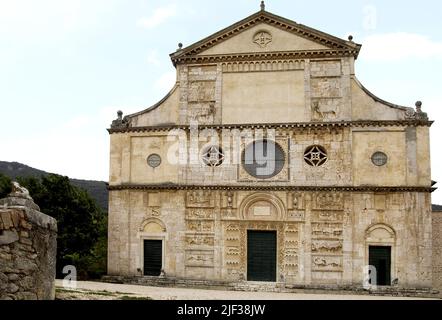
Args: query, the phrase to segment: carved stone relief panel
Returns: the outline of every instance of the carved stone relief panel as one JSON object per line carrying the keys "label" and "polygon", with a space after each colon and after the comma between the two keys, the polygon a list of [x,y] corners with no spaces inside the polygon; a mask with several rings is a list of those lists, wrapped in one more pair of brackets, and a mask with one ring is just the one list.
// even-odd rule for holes
{"label": "carved stone relief panel", "polygon": [[342,254],[343,244],[342,240],[312,240],[312,245],[311,249],[312,253],[317,254]]}
{"label": "carved stone relief panel", "polygon": [[343,193],[341,192],[319,192],[314,194],[314,196],[313,209],[320,210],[324,209],[327,210],[344,210]]}
{"label": "carved stone relief panel", "polygon": [[223,193],[222,191],[221,202],[221,208],[229,208],[234,209],[232,208],[237,208],[237,196],[236,192],[230,191],[224,191]]}
{"label": "carved stone relief panel", "polygon": [[160,207],[148,207],[145,214],[145,218],[160,217],[161,215]]}
{"label": "carved stone relief panel", "polygon": [[317,239],[341,239],[343,235],[343,227],[342,223],[318,223],[314,222],[316,223],[312,223],[312,238]]}
{"label": "carved stone relief panel", "polygon": [[329,78],[315,78],[311,79],[311,90],[312,98],[337,98],[341,97],[341,78],[335,78],[331,77]]}
{"label": "carved stone relief panel", "polygon": [[312,212],[312,217],[313,221],[336,222],[343,222],[344,215],[344,211],[316,211],[316,210]]}
{"label": "carved stone relief panel", "polygon": [[323,255],[323,256],[312,255],[312,270],[315,271],[342,271],[342,257],[340,256],[327,256]]}
{"label": "carved stone relief panel", "polygon": [[232,191],[225,191],[221,193],[220,205],[221,209],[221,218],[225,220],[236,219],[238,218],[237,201],[237,193]]}
{"label": "carved stone relief panel", "polygon": [[188,191],[186,195],[186,207],[191,208],[213,208],[215,205],[215,194],[211,191],[198,190],[194,190],[192,191]]}
{"label": "carved stone relief panel", "polygon": [[333,61],[311,61],[310,66],[311,77],[337,77],[341,76],[342,72],[341,67],[341,62],[340,60],[337,60]]}
{"label": "carved stone relief panel", "polygon": [[286,224],[284,232],[284,259],[283,257],[284,265],[284,272],[285,270],[284,276],[289,277],[294,277],[298,274],[299,260],[299,230],[297,224]]}
{"label": "carved stone relief panel", "polygon": [[193,81],[189,82],[189,90],[188,101],[191,102],[214,102],[215,100],[215,81]]}
{"label": "carved stone relief panel", "polygon": [[313,121],[331,121],[335,120],[339,114],[341,106],[341,99],[332,98],[328,99],[322,99],[312,98],[311,106],[312,118]]}
{"label": "carved stone relief panel", "polygon": [[187,230],[189,231],[196,232],[214,232],[214,222],[212,221],[186,221]]}
{"label": "carved stone relief panel", "polygon": [[186,250],[185,257],[185,265],[188,267],[213,267],[214,265],[214,251],[212,250]]}
{"label": "carved stone relief panel", "polygon": [[241,275],[240,269],[241,257],[241,245],[240,241],[241,235],[241,229],[239,224],[233,223],[225,223],[224,228],[224,267],[226,268],[228,275],[235,279],[239,280]]}
{"label": "carved stone relief panel", "polygon": [[191,220],[213,220],[214,218],[214,213],[213,209],[199,208],[191,208],[186,210],[186,219]]}
{"label": "carved stone relief panel", "polygon": [[192,121],[196,121],[200,124],[213,124],[216,115],[216,111],[215,102],[188,102],[188,122]]}
{"label": "carved stone relief panel", "polygon": [[288,220],[299,221],[304,221],[305,217],[305,198],[304,193],[300,192],[293,192],[287,194],[287,205],[288,209],[287,216]]}
{"label": "carved stone relief panel", "polygon": [[192,233],[194,234],[187,233],[185,237],[185,241],[187,246],[189,247],[194,246],[209,246],[213,247],[214,243],[214,235],[212,234],[208,234]]}

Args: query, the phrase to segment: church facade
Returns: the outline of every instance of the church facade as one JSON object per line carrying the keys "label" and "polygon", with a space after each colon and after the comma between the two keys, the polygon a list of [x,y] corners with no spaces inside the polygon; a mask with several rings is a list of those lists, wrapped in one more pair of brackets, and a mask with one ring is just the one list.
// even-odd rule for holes
{"label": "church facade", "polygon": [[365,284],[409,288],[430,288],[432,284],[432,234],[429,130],[431,123],[418,101],[415,108],[399,106],[385,101],[370,93],[356,78],[354,68],[361,46],[351,39],[343,40],[268,12],[263,6],[260,11],[188,47],[180,46],[171,59],[177,71],[176,84],[165,98],[150,108],[124,117],[120,111],[110,130],[109,232],[108,275],[242,282],[262,281],[306,286],[323,285],[360,287]]}

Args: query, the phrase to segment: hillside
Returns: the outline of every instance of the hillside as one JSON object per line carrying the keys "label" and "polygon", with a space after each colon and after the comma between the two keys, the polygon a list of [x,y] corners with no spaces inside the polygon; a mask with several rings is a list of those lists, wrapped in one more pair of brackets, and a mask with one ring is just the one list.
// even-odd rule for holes
{"label": "hillside", "polygon": [[[76,186],[85,189],[97,202],[104,210],[108,211],[108,193],[106,185],[106,182],[100,181],[84,180],[74,179],[70,179],[71,183]],[[4,174],[12,179],[19,177],[30,177],[28,176],[37,177],[44,176],[50,174],[50,173],[37,169],[28,166],[20,163],[14,162],[8,162],[0,161],[0,173]]]}

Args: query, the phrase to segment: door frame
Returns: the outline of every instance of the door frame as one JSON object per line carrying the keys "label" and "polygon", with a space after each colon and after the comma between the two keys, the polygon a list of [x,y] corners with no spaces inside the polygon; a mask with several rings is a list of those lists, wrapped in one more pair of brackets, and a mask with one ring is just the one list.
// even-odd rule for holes
{"label": "door frame", "polygon": [[165,271],[166,259],[166,250],[165,246],[166,240],[166,233],[158,233],[154,234],[144,233],[139,233],[138,237],[139,239],[139,252],[138,267],[138,271],[142,276],[146,276],[147,277],[144,273],[144,240],[158,240],[162,241],[162,263],[161,270]]}
{"label": "door frame", "polygon": [[395,257],[396,253],[395,243],[393,242],[389,243],[383,242],[366,242],[365,251],[364,266],[368,266],[369,264],[369,247],[371,246],[386,247],[390,247],[390,255],[391,253],[390,262],[390,280],[391,284],[388,286],[381,286],[377,284],[376,286],[379,287],[389,287],[393,286],[393,281],[397,278],[396,265],[396,261]]}

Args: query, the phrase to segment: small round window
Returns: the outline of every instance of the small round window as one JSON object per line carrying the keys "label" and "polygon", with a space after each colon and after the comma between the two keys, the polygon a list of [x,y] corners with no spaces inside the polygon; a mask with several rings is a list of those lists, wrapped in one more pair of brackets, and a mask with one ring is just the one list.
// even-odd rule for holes
{"label": "small round window", "polygon": [[379,166],[383,166],[387,163],[388,159],[387,155],[385,153],[381,152],[376,152],[372,155],[371,159],[374,165]]}
{"label": "small round window", "polygon": [[269,140],[263,140],[259,141],[256,141],[245,148],[242,157],[242,164],[246,172],[252,176],[259,179],[269,179],[279,174],[283,169],[285,161],[285,154],[282,148],[274,142]]}
{"label": "small round window", "polygon": [[221,148],[220,148],[216,146],[210,146],[212,147],[208,147],[203,153],[202,156],[202,160],[204,164],[211,167],[215,167],[219,166],[223,163],[224,159],[224,155]]}
{"label": "small round window", "polygon": [[152,154],[148,156],[147,161],[148,165],[153,168],[160,166],[161,162],[161,157],[157,154]]}
{"label": "small round window", "polygon": [[327,160],[328,159],[326,149],[321,146],[315,145],[307,148],[304,153],[304,159],[307,164],[311,166],[317,167],[323,165]]}

